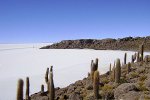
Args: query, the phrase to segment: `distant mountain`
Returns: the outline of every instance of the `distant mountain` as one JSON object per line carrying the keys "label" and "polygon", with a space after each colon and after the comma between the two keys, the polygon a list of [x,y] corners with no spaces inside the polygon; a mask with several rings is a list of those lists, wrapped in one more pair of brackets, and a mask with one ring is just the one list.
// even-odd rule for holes
{"label": "distant mountain", "polygon": [[135,51],[133,50],[138,50],[140,43],[141,45],[144,41],[145,51],[150,51],[150,36],[146,36],[148,37],[128,37],[116,39],[112,39],[110,38],[98,40],[99,39],[86,39],[70,40],[64,40],[58,43],[53,43],[55,44],[45,46],[40,48],[41,49],[83,49],[88,48],[88,49],[105,50],[131,50]]}

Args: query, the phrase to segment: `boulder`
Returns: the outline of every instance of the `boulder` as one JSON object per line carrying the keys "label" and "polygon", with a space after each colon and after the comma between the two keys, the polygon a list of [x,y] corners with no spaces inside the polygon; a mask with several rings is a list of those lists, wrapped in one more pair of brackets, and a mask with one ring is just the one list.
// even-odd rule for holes
{"label": "boulder", "polygon": [[[130,91],[136,91],[137,89],[134,83],[126,83],[119,85],[115,90],[114,95],[115,99],[117,99],[122,98],[125,94],[128,95],[130,94],[126,94]],[[134,92],[133,94],[135,94]]]}

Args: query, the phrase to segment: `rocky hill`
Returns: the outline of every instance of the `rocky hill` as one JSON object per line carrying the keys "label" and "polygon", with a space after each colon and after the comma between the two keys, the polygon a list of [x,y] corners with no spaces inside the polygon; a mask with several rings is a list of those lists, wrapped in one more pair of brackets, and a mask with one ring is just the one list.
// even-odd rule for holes
{"label": "rocky hill", "polygon": [[134,37],[129,37],[118,39],[109,39],[111,38],[99,40],[93,39],[87,39],[71,40],[65,40],[58,43],[57,43],[43,47],[40,48],[42,49],[73,49],[77,48],[78,49],[82,49],[86,48],[100,50],[134,50],[132,51],[138,50],[139,46],[139,44],[142,44],[145,40],[145,49],[146,51],[150,51],[150,36],[146,36],[148,37],[138,37],[132,38]]}
{"label": "rocky hill", "polygon": [[[143,56],[144,54],[144,48],[145,46],[143,44],[139,46],[139,52],[136,52],[133,56],[132,54],[131,62],[126,62],[127,53],[125,53],[124,57],[124,61],[121,65],[120,59],[117,59],[115,63],[114,64],[110,64],[110,68],[109,71],[104,74],[100,75],[99,76],[98,65],[98,60],[97,58],[94,62],[92,59],[91,64],[91,69],[87,75],[83,80],[79,80],[72,84],[64,88],[54,87],[53,78],[53,70],[51,66],[50,72],[48,68],[45,75],[46,84],[47,83],[46,89],[44,92],[44,87],[42,84],[41,91],[30,96],[30,100],[115,100],[150,100],[150,55],[145,55],[145,57]],[[52,99],[48,99],[52,97],[54,98]],[[50,73],[50,76],[47,74]]]}

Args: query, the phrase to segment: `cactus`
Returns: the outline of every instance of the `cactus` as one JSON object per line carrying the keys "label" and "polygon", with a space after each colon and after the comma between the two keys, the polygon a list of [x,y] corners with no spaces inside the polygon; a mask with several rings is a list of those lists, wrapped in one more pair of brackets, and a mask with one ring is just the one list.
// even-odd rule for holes
{"label": "cactus", "polygon": [[139,51],[137,54],[137,62],[141,61],[140,60]]}
{"label": "cactus", "polygon": [[132,54],[131,61],[133,64],[134,62],[134,56]]}
{"label": "cactus", "polygon": [[52,71],[53,66],[51,66],[51,68],[49,78],[49,92],[48,90],[49,94],[49,100],[54,100],[55,96],[54,82],[53,79],[53,69]]}
{"label": "cactus", "polygon": [[99,99],[99,71],[96,71],[95,70],[94,75],[93,87],[94,95],[95,99]]}
{"label": "cactus", "polygon": [[91,64],[91,79],[93,82],[94,77],[94,73],[98,68],[98,59],[96,59],[95,64],[92,59]]}
{"label": "cactus", "polygon": [[29,89],[30,85],[29,81],[29,77],[27,77],[26,80],[26,100],[30,100],[29,93]]}
{"label": "cactus", "polygon": [[42,83],[41,88],[41,93],[44,93],[44,85]]}
{"label": "cactus", "polygon": [[113,66],[111,76],[113,82],[115,79],[115,66]]}
{"label": "cactus", "polygon": [[140,46],[140,50],[141,58],[140,56],[141,59],[139,60],[143,61],[143,59],[144,55],[143,57],[144,51],[144,44],[143,44],[141,45]]}
{"label": "cactus", "polygon": [[45,75],[45,81],[47,85],[47,92],[48,90],[48,80],[49,68],[47,68]]}
{"label": "cactus", "polygon": [[17,100],[23,100],[23,85],[24,83],[22,79],[20,79],[18,80],[17,89]]}
{"label": "cactus", "polygon": [[120,58],[119,60],[118,58],[116,62],[115,75],[115,82],[118,83],[120,82],[121,72],[121,71]]}
{"label": "cactus", "polygon": [[146,55],[144,59],[145,63],[148,63],[148,55]]}
{"label": "cactus", "polygon": [[98,59],[97,57],[95,61],[96,69],[98,68]]}
{"label": "cactus", "polygon": [[109,73],[111,73],[111,62],[110,64]]}
{"label": "cactus", "polygon": [[128,53],[125,53],[124,58],[124,64],[126,64],[127,54]]}
{"label": "cactus", "polygon": [[128,61],[127,70],[128,75],[131,70],[131,63],[129,62]]}

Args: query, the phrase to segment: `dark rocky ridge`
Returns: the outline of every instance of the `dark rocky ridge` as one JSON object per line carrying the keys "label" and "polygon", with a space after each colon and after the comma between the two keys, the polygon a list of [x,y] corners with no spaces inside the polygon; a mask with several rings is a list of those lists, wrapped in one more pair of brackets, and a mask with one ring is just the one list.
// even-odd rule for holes
{"label": "dark rocky ridge", "polygon": [[146,36],[148,37],[134,37],[136,38],[131,37],[127,37],[119,39],[111,39],[111,38],[99,40],[93,39],[87,39],[71,40],[64,40],[58,43],[57,43],[43,47],[40,48],[42,49],[77,49],[75,48],[79,49],[83,49],[86,48],[100,50],[130,50],[134,51],[138,50],[139,46],[140,43],[141,45],[144,40],[145,42],[145,51],[150,51],[150,36]]}

